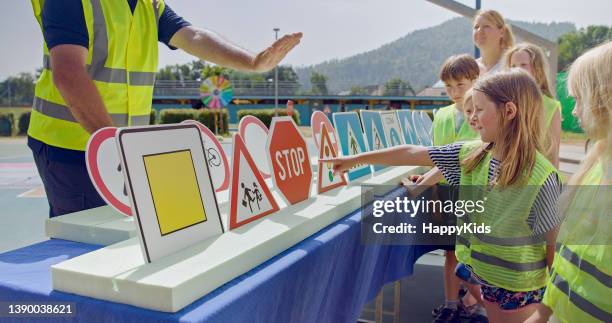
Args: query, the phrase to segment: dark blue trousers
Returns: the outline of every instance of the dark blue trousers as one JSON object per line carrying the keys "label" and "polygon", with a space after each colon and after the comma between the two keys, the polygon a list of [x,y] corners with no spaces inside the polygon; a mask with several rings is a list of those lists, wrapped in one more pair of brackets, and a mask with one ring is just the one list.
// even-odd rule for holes
{"label": "dark blue trousers", "polygon": [[60,148],[48,145],[33,138],[28,137],[28,145],[33,153],[34,160],[43,183],[50,207],[49,216],[52,217],[97,207],[102,206],[106,204],[96,191],[89,177],[86,167],[84,152]]}

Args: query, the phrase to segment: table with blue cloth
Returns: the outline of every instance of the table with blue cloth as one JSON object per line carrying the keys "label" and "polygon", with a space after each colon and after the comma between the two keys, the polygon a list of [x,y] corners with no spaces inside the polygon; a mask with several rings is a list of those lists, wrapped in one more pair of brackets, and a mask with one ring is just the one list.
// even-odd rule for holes
{"label": "table with blue cloth", "polygon": [[[101,246],[54,239],[9,252],[0,255],[0,302],[71,302],[76,304],[75,316],[64,320],[75,321],[132,322],[167,321],[200,322],[356,322],[365,304],[376,296],[384,284],[412,274],[414,264],[421,255],[437,248],[436,246],[405,246],[363,245],[360,240],[361,211],[357,210],[340,220],[322,229],[296,245],[220,287],[176,313],[167,313],[60,292],[53,291],[50,266],[103,247]],[[389,194],[404,194],[399,188]],[[0,321],[4,322],[9,318],[3,317]]]}

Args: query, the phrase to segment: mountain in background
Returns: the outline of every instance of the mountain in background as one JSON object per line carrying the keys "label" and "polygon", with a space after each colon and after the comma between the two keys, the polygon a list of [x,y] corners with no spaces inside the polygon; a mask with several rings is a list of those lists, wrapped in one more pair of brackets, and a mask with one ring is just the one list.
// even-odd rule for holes
{"label": "mountain in background", "polygon": [[[408,81],[417,91],[436,82],[440,65],[448,57],[455,54],[468,53],[474,53],[471,33],[472,29],[471,23],[468,19],[457,17],[436,26],[412,32],[397,40],[370,51],[341,59],[335,59],[311,66],[294,68],[304,89],[310,89],[310,77],[313,70],[327,77],[327,87],[331,93],[350,90],[352,86],[382,85],[391,79],[398,78]],[[516,25],[553,41],[563,34],[576,30],[575,24],[569,22],[555,23],[533,23],[517,21],[511,21]]]}

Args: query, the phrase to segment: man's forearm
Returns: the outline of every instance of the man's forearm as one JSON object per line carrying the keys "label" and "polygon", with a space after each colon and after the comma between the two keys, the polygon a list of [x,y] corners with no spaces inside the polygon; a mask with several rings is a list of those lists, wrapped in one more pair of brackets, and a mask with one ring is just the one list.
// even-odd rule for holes
{"label": "man's forearm", "polygon": [[63,71],[60,67],[53,70],[63,72],[54,72],[54,82],[62,95],[72,115],[87,132],[92,133],[99,129],[104,127],[113,126],[112,120],[106,109],[99,93],[96,87],[84,68],[71,71]]}
{"label": "man's forearm", "polygon": [[172,45],[182,49],[188,53],[197,57],[203,60],[210,61],[222,66],[239,70],[248,71],[254,71],[254,63],[255,55],[244,49],[228,41],[218,34],[214,32],[189,26],[181,29],[177,32],[178,35],[172,39]]}

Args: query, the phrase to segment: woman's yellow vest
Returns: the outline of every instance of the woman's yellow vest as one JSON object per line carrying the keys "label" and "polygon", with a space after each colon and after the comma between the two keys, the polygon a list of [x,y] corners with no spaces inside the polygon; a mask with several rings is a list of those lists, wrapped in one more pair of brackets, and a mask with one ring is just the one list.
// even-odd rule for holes
{"label": "woman's yellow vest", "polygon": [[[519,185],[503,188],[488,186],[491,154],[487,153],[479,165],[468,174],[462,164],[461,171],[459,201],[484,201],[484,212],[474,212],[458,218],[458,225],[483,225],[490,228],[490,232],[477,232],[458,235],[455,254],[460,262],[470,265],[473,269],[474,273],[492,285],[513,291],[529,291],[544,287],[548,278],[546,264],[546,250],[544,238],[534,235],[527,221],[533,204],[542,186],[551,173],[557,173],[554,167],[542,154],[537,153],[534,167],[525,185]],[[464,144],[461,149],[459,157],[462,161],[472,152],[483,144],[479,141],[472,141]]]}
{"label": "woman's yellow vest", "polygon": [[589,171],[577,189],[571,204],[565,214],[565,219],[561,227],[557,241],[557,250],[553,264],[551,277],[543,301],[553,312],[555,317],[562,322],[612,322],[612,206],[609,187],[600,186],[603,176],[603,164],[601,160]]}
{"label": "woman's yellow vest", "polygon": [[[158,60],[158,19],[165,6],[163,0],[138,0],[133,15],[126,0],[82,0],[83,10],[89,38],[87,69],[115,126],[145,125],[149,123],[155,77]],[[84,150],[90,134],[77,122],[66,105],[62,96],[54,84],[49,57],[49,50],[44,43],[43,71],[35,86],[35,95],[28,133],[32,137],[50,145],[75,150]],[[41,15],[45,0],[31,0],[35,17],[43,30]]]}
{"label": "woman's yellow vest", "polygon": [[[433,146],[441,146],[450,144],[459,141],[466,141],[479,139],[479,134],[470,128],[468,120],[465,119],[458,132],[456,130],[456,114],[461,112],[456,109],[455,104],[439,109],[435,115],[432,126],[433,136]],[[447,180],[443,179],[439,182],[442,184],[448,184]]]}

